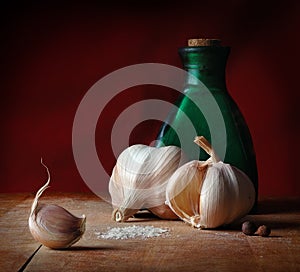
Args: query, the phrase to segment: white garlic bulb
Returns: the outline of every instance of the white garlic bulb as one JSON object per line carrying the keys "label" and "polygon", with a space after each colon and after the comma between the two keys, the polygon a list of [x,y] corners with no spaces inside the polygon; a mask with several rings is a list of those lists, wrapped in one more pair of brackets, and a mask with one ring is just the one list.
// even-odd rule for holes
{"label": "white garlic bulb", "polygon": [[115,209],[113,213],[113,220],[118,222],[125,221],[139,210],[145,208],[160,217],[166,219],[175,219],[177,217],[165,203],[165,190],[169,178],[178,167],[181,157],[181,149],[175,146],[170,146],[157,148],[140,144],[127,147],[119,156],[111,176],[109,184],[109,190],[111,197],[113,206]]}
{"label": "white garlic bulb", "polygon": [[255,190],[251,181],[248,176],[238,169],[228,164],[221,162],[208,142],[204,137],[196,137],[195,142],[203,148],[211,157],[206,161],[192,161],[185,164],[178,169],[176,171],[169,180],[166,190],[166,202],[177,215],[184,221],[197,228],[214,228],[231,223],[236,220],[246,215],[251,209],[254,204],[255,198]]}
{"label": "white garlic bulb", "polygon": [[48,247],[53,249],[57,249],[66,248],[77,242],[82,236],[85,230],[86,218],[84,214],[79,218],[73,215],[65,209],[57,205],[47,205],[38,203],[39,198],[45,190],[49,187],[50,179],[50,174],[48,169],[41,160],[42,165],[46,168],[48,175],[48,179],[45,185],[41,188],[38,191],[33,202],[29,218],[29,228],[31,233],[35,240],[39,241],[44,245]]}

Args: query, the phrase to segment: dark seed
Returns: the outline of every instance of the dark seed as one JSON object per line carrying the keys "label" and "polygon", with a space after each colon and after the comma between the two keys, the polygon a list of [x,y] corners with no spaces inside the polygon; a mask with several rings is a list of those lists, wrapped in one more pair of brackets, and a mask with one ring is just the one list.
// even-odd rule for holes
{"label": "dark seed", "polygon": [[266,237],[270,235],[271,231],[271,230],[268,226],[264,225],[261,225],[257,230],[257,234],[263,237]]}
{"label": "dark seed", "polygon": [[247,235],[254,235],[257,229],[257,227],[253,222],[249,221],[245,221],[242,225],[242,232]]}

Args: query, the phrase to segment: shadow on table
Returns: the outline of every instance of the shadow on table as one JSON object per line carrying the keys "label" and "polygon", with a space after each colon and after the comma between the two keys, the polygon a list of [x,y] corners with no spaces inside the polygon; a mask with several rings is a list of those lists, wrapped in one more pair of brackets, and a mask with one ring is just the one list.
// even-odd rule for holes
{"label": "shadow on table", "polygon": [[118,250],[119,248],[114,246],[110,246],[104,245],[106,246],[72,246],[68,248],[62,249],[55,249],[58,251],[95,251],[99,250],[103,251],[108,250]]}

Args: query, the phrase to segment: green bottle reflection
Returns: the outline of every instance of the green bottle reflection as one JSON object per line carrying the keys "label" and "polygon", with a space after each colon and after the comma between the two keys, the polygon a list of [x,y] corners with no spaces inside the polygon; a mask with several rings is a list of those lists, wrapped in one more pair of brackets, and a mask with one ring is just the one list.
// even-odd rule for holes
{"label": "green bottle reflection", "polygon": [[[182,61],[183,67],[191,76],[186,76],[183,93],[177,100],[176,105],[179,109],[175,112],[171,112],[161,129],[157,138],[157,146],[170,145],[182,146],[176,131],[186,131],[186,118],[182,115],[186,115],[191,122],[196,131],[197,136],[203,136],[211,142],[211,133],[209,125],[202,111],[196,106],[198,101],[205,98],[200,92],[194,77],[198,78],[207,88],[215,100],[221,112],[224,121],[226,132],[226,136],[223,143],[222,139],[215,145],[222,144],[226,146],[224,162],[235,166],[247,174],[253,183],[256,191],[256,200],[258,191],[258,177],[255,153],[250,132],[244,118],[237,105],[227,91],[225,79],[225,71],[227,59],[230,51],[229,47],[221,46],[219,40],[194,39],[189,41],[189,46],[178,49]],[[186,145],[184,151],[188,159],[195,159],[193,152],[195,144],[191,141],[191,148]],[[208,158],[206,153],[200,151],[198,159],[205,160]],[[212,143],[218,153],[218,148]],[[257,208],[255,204],[253,211]],[[217,130],[218,126],[213,128]]]}

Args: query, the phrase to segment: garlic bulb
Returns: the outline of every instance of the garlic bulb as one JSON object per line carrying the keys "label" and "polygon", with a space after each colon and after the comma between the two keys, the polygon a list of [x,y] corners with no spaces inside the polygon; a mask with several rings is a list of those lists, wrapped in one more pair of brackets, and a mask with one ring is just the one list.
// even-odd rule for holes
{"label": "garlic bulb", "polygon": [[29,218],[29,228],[32,235],[35,239],[40,242],[44,245],[50,248],[55,249],[67,248],[78,241],[84,233],[85,229],[86,218],[83,214],[81,218],[79,218],[73,215],[65,209],[57,205],[49,205],[39,204],[38,201],[43,192],[49,187],[50,179],[50,174],[48,169],[41,160],[42,165],[47,169],[48,179],[45,185],[41,188],[38,191],[33,202]]}
{"label": "garlic bulb", "polygon": [[111,176],[109,184],[109,191],[112,199],[112,203],[115,209],[112,216],[114,220],[118,222],[125,221],[139,210],[143,208],[146,208],[158,216],[165,219],[175,219],[177,217],[165,203],[165,190],[169,178],[177,168],[179,164],[181,156],[181,149],[175,146],[170,146],[157,148],[139,144],[128,147],[120,154]]}
{"label": "garlic bulb", "polygon": [[255,190],[253,185],[248,176],[238,169],[225,163],[221,162],[208,142],[204,137],[196,137],[195,142],[207,152],[211,157],[206,161],[192,161],[185,164],[178,169],[176,171],[169,180],[166,190],[166,202],[177,215],[184,221],[197,228],[214,228],[231,223],[237,219],[246,215],[251,209],[255,200]]}

